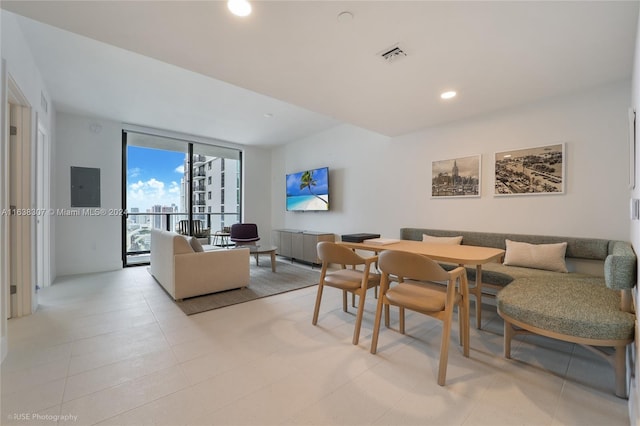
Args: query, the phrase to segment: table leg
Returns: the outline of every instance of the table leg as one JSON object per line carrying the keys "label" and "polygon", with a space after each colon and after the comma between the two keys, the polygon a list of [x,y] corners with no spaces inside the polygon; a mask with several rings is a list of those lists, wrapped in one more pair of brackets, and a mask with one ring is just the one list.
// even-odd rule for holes
{"label": "table leg", "polygon": [[270,253],[271,257],[271,262],[272,272],[276,273],[276,256],[275,251],[273,251]]}
{"label": "table leg", "polygon": [[482,301],[482,265],[478,264],[476,267],[476,283],[475,287],[476,305],[476,328],[481,330],[481,323]]}
{"label": "table leg", "polygon": [[259,254],[257,253],[255,254],[256,262],[256,266],[259,266]]}

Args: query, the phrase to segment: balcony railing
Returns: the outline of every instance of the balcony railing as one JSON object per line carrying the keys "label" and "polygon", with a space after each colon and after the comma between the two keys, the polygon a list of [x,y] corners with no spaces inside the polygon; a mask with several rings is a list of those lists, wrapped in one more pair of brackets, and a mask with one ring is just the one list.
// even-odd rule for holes
{"label": "balcony railing", "polygon": [[[151,229],[161,229],[177,232],[179,221],[188,219],[188,213],[128,213],[126,216],[126,265],[144,264],[149,262],[149,256],[151,249],[150,235]],[[193,220],[200,220],[211,230],[211,234],[227,226],[240,222],[240,217],[238,213],[193,213]]]}
{"label": "balcony railing", "polygon": [[203,155],[194,155],[193,158],[194,165],[198,165],[206,162],[206,157]]}

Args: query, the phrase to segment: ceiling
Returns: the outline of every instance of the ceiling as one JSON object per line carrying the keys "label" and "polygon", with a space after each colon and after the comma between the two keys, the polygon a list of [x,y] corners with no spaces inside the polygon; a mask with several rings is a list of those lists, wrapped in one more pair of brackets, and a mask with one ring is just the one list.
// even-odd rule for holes
{"label": "ceiling", "polygon": [[[149,2],[55,1],[1,1],[1,8],[32,19],[17,17],[57,107],[64,110],[94,114],[122,121],[255,145],[273,145],[289,142],[345,122],[392,137],[434,126],[631,77],[639,2],[587,2],[325,1],[253,1],[253,13],[245,19],[230,15],[223,1],[153,1]],[[379,54],[397,45],[407,54],[390,63]],[[445,90],[457,90],[458,97],[444,102],[438,95]],[[337,15],[348,10],[354,18],[342,21]]]}

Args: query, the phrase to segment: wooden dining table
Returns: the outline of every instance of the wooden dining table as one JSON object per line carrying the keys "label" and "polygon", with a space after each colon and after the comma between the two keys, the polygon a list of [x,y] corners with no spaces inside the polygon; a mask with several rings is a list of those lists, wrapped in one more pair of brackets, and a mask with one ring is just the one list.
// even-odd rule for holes
{"label": "wooden dining table", "polygon": [[436,261],[455,264],[462,266],[476,266],[476,280],[474,285],[469,287],[469,293],[475,297],[476,317],[476,328],[481,329],[482,281],[482,265],[491,262],[499,262],[503,259],[505,251],[497,248],[463,245],[437,244],[411,240],[377,239],[373,241],[366,241],[359,243],[341,241],[338,244],[354,249],[373,252],[377,254],[385,250],[405,251],[426,256]]}

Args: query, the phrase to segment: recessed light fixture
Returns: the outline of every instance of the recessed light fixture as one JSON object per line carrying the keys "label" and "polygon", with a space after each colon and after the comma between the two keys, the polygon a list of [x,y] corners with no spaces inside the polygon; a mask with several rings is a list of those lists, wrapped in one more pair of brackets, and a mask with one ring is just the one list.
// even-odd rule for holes
{"label": "recessed light fixture", "polygon": [[455,91],[446,91],[441,94],[440,97],[445,100],[454,98],[457,94]]}
{"label": "recessed light fixture", "polygon": [[343,23],[350,22],[352,21],[354,17],[353,13],[352,13],[348,11],[343,11],[337,15],[337,21]]}
{"label": "recessed light fixture", "polygon": [[251,4],[246,0],[228,0],[227,4],[228,8],[234,15],[242,17],[246,17],[251,13],[252,9]]}

